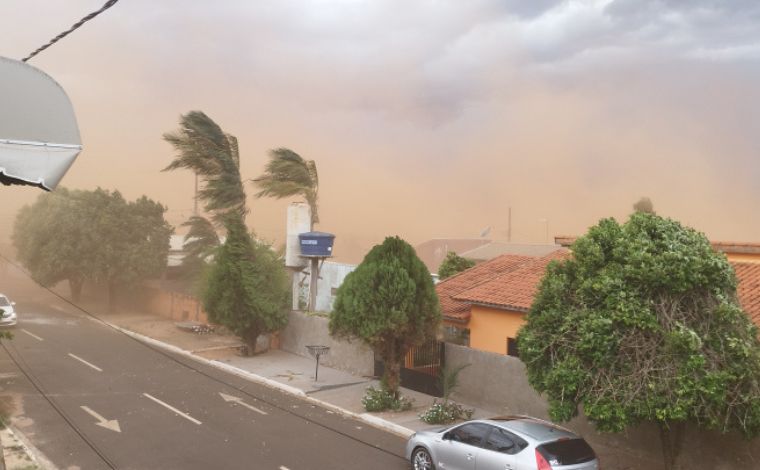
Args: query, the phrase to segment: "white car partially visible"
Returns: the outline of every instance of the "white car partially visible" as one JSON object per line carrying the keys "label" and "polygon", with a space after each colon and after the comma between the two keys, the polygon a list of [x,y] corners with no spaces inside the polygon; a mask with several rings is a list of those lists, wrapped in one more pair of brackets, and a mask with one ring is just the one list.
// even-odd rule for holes
{"label": "white car partially visible", "polygon": [[14,307],[16,303],[11,301],[4,295],[0,293],[0,309],[2,310],[2,314],[0,316],[0,327],[5,326],[15,326],[17,323],[17,315]]}

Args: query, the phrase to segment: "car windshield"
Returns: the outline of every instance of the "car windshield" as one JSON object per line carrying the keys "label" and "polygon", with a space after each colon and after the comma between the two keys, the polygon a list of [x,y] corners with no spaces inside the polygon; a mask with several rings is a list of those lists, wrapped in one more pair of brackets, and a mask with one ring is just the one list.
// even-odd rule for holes
{"label": "car windshield", "polygon": [[4,296],[0,296],[0,307],[5,306],[9,306],[11,305],[8,299]]}
{"label": "car windshield", "polygon": [[564,439],[541,445],[538,448],[539,452],[553,465],[572,465],[590,461],[596,457],[590,446],[582,439]]}

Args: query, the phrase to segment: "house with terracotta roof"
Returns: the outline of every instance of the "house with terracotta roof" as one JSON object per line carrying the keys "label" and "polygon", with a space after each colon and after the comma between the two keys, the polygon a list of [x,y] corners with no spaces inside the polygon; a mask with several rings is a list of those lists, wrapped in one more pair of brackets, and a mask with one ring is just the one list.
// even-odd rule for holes
{"label": "house with terracotta roof", "polygon": [[524,322],[524,316],[529,310],[538,285],[549,263],[556,259],[563,259],[570,255],[567,249],[559,249],[541,257],[507,254],[492,259],[440,282],[436,288],[440,300],[444,324],[444,340],[466,345],[476,349],[503,354],[517,355],[515,338],[518,330]]}
{"label": "house with terracotta roof", "polygon": [[[516,340],[517,332],[524,322],[547,267],[551,261],[567,259],[572,253],[563,248],[541,257],[508,254],[497,257],[442,281],[436,286],[444,321],[444,340],[481,350],[504,354],[517,355]],[[733,267],[738,280],[737,293],[739,303],[753,322],[760,327],[760,244],[755,258],[753,244],[739,244],[723,245],[713,243],[716,250],[724,251]],[[735,250],[741,246],[741,252],[723,250]]]}

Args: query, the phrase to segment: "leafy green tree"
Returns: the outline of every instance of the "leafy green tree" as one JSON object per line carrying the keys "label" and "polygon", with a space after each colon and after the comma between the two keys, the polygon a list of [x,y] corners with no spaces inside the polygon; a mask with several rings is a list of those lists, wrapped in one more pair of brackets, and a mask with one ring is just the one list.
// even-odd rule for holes
{"label": "leafy green tree", "polygon": [[113,294],[117,285],[131,286],[144,279],[160,275],[165,268],[172,228],[164,219],[165,207],[144,196],[132,202],[127,202],[118,191],[111,192],[99,188],[93,191],[71,191],[61,188],[55,192],[40,195],[35,203],[21,209],[14,225],[13,240],[20,260],[30,271],[35,279],[44,285],[52,285],[65,280],[69,282],[72,298],[78,302],[85,279],[107,285],[109,307],[113,306]]}
{"label": "leafy green tree", "polygon": [[316,164],[313,160],[305,160],[298,154],[287,148],[279,148],[270,151],[270,159],[266,166],[264,174],[253,180],[255,185],[261,190],[256,194],[256,198],[267,197],[273,197],[279,199],[298,195],[304,197],[311,210],[311,228],[319,222],[318,209],[318,176]]}
{"label": "leafy green tree", "polygon": [[80,301],[82,287],[89,271],[88,258],[91,253],[84,236],[86,226],[81,223],[80,211],[76,208],[77,202],[66,188],[60,187],[55,193],[42,193],[33,204],[24,206],[17,214],[13,229],[12,240],[20,261],[30,272],[35,280],[43,285],[50,286],[67,280],[73,301]]}
{"label": "leafy green tree", "polygon": [[383,243],[374,247],[355,270],[348,275],[338,290],[329,325],[331,335],[346,338],[358,338],[370,347],[385,363],[383,383],[397,399],[401,366],[408,349],[434,337],[441,318],[439,303],[430,274],[425,266],[419,259],[410,245],[398,237],[387,237]]}
{"label": "leafy green tree", "polygon": [[659,427],[666,469],[676,468],[686,422],[722,432],[736,430],[751,438],[760,432],[760,344],[757,329],[737,304],[735,274],[723,254],[714,252],[705,236],[670,219],[638,211],[622,226],[612,219],[605,219],[574,243],[572,260],[550,264],[518,339],[521,358],[526,364],[531,385],[548,397],[552,420],[567,421],[578,413],[579,406],[600,431],[619,432],[640,422],[652,422]]}
{"label": "leafy green tree", "polygon": [[445,279],[465,270],[475,266],[475,262],[462,257],[458,255],[453,251],[449,251],[440,266],[438,272],[439,277],[441,280]]}
{"label": "leafy green tree", "polygon": [[225,224],[227,231],[227,240],[217,251],[202,298],[204,309],[208,312],[210,320],[226,326],[247,343],[249,353],[255,353],[257,338],[262,334],[276,331],[287,325],[288,315],[289,282],[283,266],[283,261],[269,246],[253,240],[239,218],[231,216]]}
{"label": "leafy green tree", "polygon": [[[269,247],[253,241],[245,226],[246,207],[245,202],[246,197],[239,169],[239,155],[237,139],[224,131],[212,120],[202,112],[192,111],[181,117],[179,131],[165,134],[164,138],[176,148],[177,154],[174,160],[165,170],[184,168],[192,170],[200,177],[203,185],[198,197],[203,201],[206,212],[210,213],[215,224],[224,228],[227,234],[224,244],[214,249],[218,242],[212,223],[202,217],[195,217],[186,223],[190,228],[185,245],[191,256],[189,263],[204,263],[207,259],[212,258],[202,296],[204,307],[211,320],[228,327],[247,343],[249,352],[255,352],[256,339],[261,334],[278,330],[286,324],[289,285],[282,261]],[[213,257],[208,257],[209,250],[213,250]]]}

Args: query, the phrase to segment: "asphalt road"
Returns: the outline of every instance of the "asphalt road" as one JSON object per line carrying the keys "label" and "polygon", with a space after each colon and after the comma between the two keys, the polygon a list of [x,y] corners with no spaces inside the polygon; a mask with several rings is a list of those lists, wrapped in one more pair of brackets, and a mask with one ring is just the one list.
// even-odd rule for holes
{"label": "asphalt road", "polygon": [[[20,319],[12,341],[2,340],[7,349],[0,348],[0,395],[13,398],[19,429],[60,469],[263,469],[286,470],[359,468],[364,469],[409,469],[402,457],[404,439],[316,406],[311,403],[196,362],[144,344],[86,316],[49,293],[14,274],[12,282],[3,282],[0,291],[15,300]],[[45,393],[40,394],[33,382]]]}

